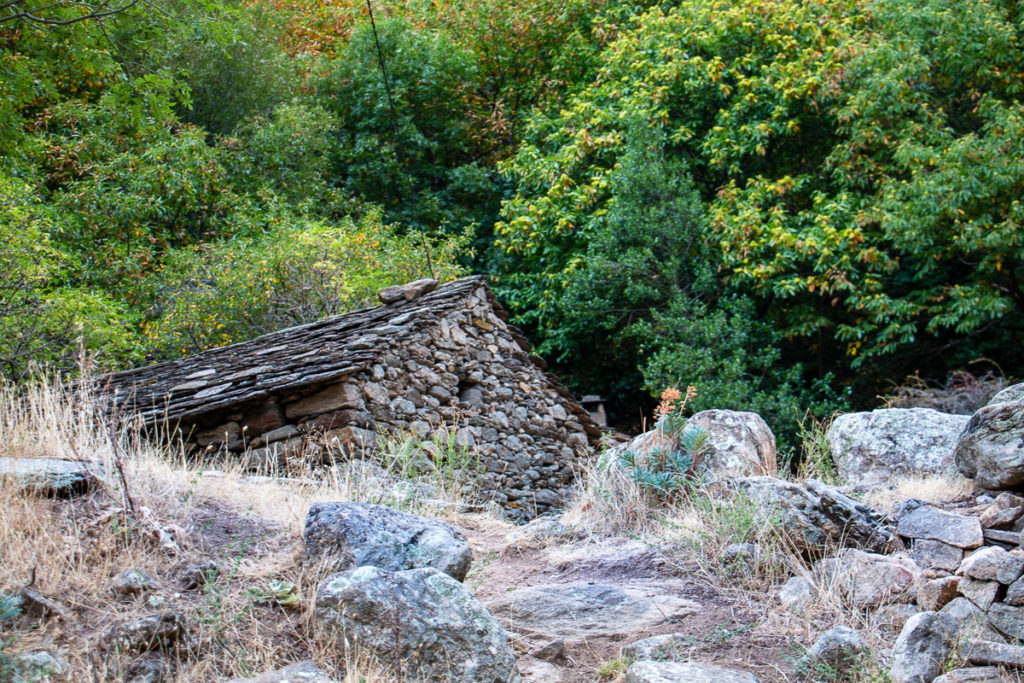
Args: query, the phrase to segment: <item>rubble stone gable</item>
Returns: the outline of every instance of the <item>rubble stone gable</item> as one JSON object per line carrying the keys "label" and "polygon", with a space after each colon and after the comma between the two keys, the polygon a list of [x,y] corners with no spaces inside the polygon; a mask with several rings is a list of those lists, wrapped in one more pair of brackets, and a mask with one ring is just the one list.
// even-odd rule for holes
{"label": "rubble stone gable", "polygon": [[107,375],[97,379],[109,413],[122,419],[140,419],[147,425],[181,429],[196,447],[241,458],[252,468],[284,470],[294,465],[326,462],[343,452],[350,455],[373,449],[377,432],[412,433],[425,438],[442,426],[456,431],[458,441],[474,450],[486,470],[477,481],[498,503],[531,516],[562,502],[564,490],[574,482],[577,460],[591,454],[601,430],[558,380],[543,370],[543,363],[529,355],[530,344],[508,320],[480,275],[451,282],[421,296],[269,334],[252,341],[216,349],[175,361]]}

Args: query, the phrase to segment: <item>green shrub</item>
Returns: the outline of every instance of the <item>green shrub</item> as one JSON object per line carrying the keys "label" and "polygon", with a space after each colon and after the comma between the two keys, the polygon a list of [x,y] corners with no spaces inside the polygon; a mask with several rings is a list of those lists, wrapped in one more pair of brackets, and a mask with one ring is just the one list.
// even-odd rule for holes
{"label": "green shrub", "polygon": [[419,233],[403,233],[381,222],[379,213],[370,213],[358,223],[348,219],[329,225],[278,213],[264,232],[171,253],[163,270],[146,281],[140,298],[151,303],[149,318],[142,331],[155,356],[167,358],[249,339],[262,333],[377,304],[376,293],[384,287],[432,276],[445,282],[465,274],[456,259],[467,251],[468,234],[430,241]]}

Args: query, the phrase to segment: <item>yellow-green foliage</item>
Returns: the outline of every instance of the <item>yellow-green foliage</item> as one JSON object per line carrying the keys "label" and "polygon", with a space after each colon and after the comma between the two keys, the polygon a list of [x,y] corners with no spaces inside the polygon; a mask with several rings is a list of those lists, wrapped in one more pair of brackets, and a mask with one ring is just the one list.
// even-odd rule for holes
{"label": "yellow-green foliage", "polygon": [[296,226],[282,226],[257,237],[241,237],[171,254],[166,266],[148,282],[153,303],[152,318],[143,326],[147,345],[165,358],[244,340],[268,331],[374,305],[378,289],[428,276],[447,282],[466,273],[455,259],[468,251],[468,234],[435,240],[413,232],[403,233],[381,222],[380,213],[371,213],[358,222],[347,219],[332,225],[304,221]]}

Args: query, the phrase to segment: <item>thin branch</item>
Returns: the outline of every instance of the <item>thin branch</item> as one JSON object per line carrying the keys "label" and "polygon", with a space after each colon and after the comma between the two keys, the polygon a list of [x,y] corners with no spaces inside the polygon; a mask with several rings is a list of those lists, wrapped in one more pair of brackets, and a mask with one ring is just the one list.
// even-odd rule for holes
{"label": "thin branch", "polygon": [[[0,16],[0,23],[20,19],[47,26],[65,26],[92,19],[97,19],[121,13],[136,5],[141,0],[131,0],[127,4],[107,10],[97,11],[92,11],[71,19],[50,19],[38,16],[38,13],[56,6],[69,4],[63,2],[59,2],[18,12],[13,12],[8,15]],[[24,0],[17,0],[17,2],[11,3],[4,7],[12,7]]]}

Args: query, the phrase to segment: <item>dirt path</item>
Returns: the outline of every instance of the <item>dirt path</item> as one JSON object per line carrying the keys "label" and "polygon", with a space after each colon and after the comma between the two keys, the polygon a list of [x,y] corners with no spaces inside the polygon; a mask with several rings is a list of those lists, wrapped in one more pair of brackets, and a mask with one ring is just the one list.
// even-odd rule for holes
{"label": "dirt path", "polygon": [[466,583],[486,607],[507,601],[512,590],[554,584],[636,586],[648,589],[651,596],[663,595],[694,602],[695,610],[640,629],[619,629],[615,623],[607,624],[607,633],[564,638],[560,655],[557,646],[539,654],[540,660],[529,653],[555,638],[521,633],[513,634],[523,676],[527,681],[577,683],[616,679],[615,673],[621,668],[621,647],[645,637],[671,633],[684,634],[674,652],[665,655],[677,659],[707,662],[754,672],[763,683],[794,680],[792,662],[793,624],[772,617],[768,597],[752,604],[748,597],[732,597],[701,575],[695,563],[681,562],[631,539],[565,539],[542,541],[515,539],[515,529],[492,520],[476,519],[461,524],[469,537],[476,558]]}

